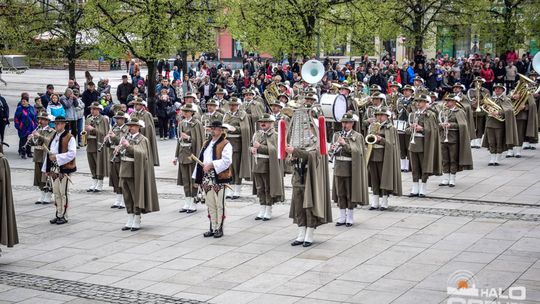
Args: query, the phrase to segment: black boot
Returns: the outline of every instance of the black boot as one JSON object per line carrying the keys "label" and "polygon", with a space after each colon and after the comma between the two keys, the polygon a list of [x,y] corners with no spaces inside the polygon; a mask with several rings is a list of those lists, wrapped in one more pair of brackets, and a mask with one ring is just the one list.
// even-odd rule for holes
{"label": "black boot", "polygon": [[57,223],[59,219],[59,217],[56,217],[50,220],[51,225],[52,224],[57,224]]}
{"label": "black boot", "polygon": [[223,230],[221,229],[219,229],[215,231],[213,237],[216,238],[221,238],[224,234],[223,235]]}

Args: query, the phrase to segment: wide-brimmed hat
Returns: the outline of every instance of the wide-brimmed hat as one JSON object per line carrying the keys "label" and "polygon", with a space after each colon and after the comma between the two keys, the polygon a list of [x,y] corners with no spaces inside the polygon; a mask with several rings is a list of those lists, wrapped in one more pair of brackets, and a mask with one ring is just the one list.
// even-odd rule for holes
{"label": "wide-brimmed hat", "polygon": [[217,128],[228,129],[228,125],[227,124],[223,124],[223,122],[219,120],[215,120],[211,122],[210,125],[207,126],[210,128]]}
{"label": "wide-brimmed hat", "polygon": [[391,112],[388,108],[383,106],[384,107],[381,107],[375,111],[374,115],[384,115],[391,116]]}
{"label": "wide-brimmed hat", "polygon": [[406,85],[402,88],[402,91],[407,90],[412,90],[410,91],[415,92],[415,88],[412,86],[408,84]]}
{"label": "wide-brimmed hat", "polygon": [[229,105],[239,105],[241,104],[238,98],[236,97],[231,97],[228,102]]}
{"label": "wide-brimmed hat", "polygon": [[505,85],[502,83],[495,83],[493,86],[493,88],[499,87],[502,88],[506,89]]}
{"label": "wide-brimmed hat", "polygon": [[146,107],[147,106],[147,102],[141,98],[136,98],[136,99],[128,103],[128,105],[134,105],[138,104],[142,105]]}
{"label": "wide-brimmed hat", "polygon": [[48,114],[48,113],[44,111],[40,113],[37,118],[40,119],[45,119],[50,121],[54,119],[54,117],[53,116]]}
{"label": "wide-brimmed hat", "polygon": [[473,81],[474,82],[480,82],[485,83],[486,81],[485,79],[480,76],[476,76]]}
{"label": "wide-brimmed hat", "polygon": [[423,78],[419,76],[415,76],[413,80],[414,81],[419,81],[423,83],[425,82]]}
{"label": "wide-brimmed hat", "polygon": [[255,91],[251,89],[245,89],[245,92],[244,90],[243,95],[249,95],[247,94],[256,95]]}
{"label": "wide-brimmed hat", "polygon": [[416,102],[420,102],[421,101],[429,103],[430,101],[430,100],[429,96],[424,94],[421,94],[417,96],[416,95],[415,100]]}
{"label": "wide-brimmed hat", "polygon": [[357,122],[358,120],[358,118],[352,113],[345,113],[342,117],[341,122]]}
{"label": "wide-brimmed hat", "polygon": [[270,113],[264,113],[259,117],[258,122],[275,122],[275,118],[274,116],[269,114]]}
{"label": "wide-brimmed hat", "polygon": [[343,84],[339,86],[339,90],[341,90],[345,89],[349,91],[350,92],[352,91],[350,87],[349,88],[348,84]]}
{"label": "wide-brimmed hat", "polygon": [[219,106],[219,105],[215,99],[211,99],[207,101],[206,103],[207,107],[209,105]]}
{"label": "wide-brimmed hat", "polygon": [[397,82],[398,81],[393,81],[390,86],[393,87],[395,87],[402,88],[402,87],[401,83]]}
{"label": "wide-brimmed hat", "polygon": [[319,98],[316,97],[318,96],[312,93],[307,93],[305,97],[303,98],[306,99],[310,99],[315,101]]}
{"label": "wide-brimmed hat", "polygon": [[429,95],[431,97],[435,97],[436,100],[438,97],[438,93],[436,92],[430,92]]}
{"label": "wide-brimmed hat", "polygon": [[280,102],[276,101],[272,101],[274,102],[270,102],[269,105],[270,107],[275,106],[280,106],[278,107],[283,108],[283,106]]}
{"label": "wide-brimmed hat", "polygon": [[216,94],[225,94],[225,90],[222,88],[218,88],[215,93]]}
{"label": "wide-brimmed hat", "polygon": [[374,84],[369,87],[370,91],[380,91],[382,90],[380,86],[376,84]]}
{"label": "wide-brimmed hat", "polygon": [[455,102],[459,102],[460,100],[459,96],[458,96],[454,94],[448,94],[444,97],[444,101],[446,101],[450,100]]}
{"label": "wide-brimmed hat", "polygon": [[196,99],[197,98],[196,94],[195,94],[192,92],[188,92],[184,95],[184,99],[187,98],[192,98]]}
{"label": "wide-brimmed hat", "polygon": [[88,107],[91,109],[96,109],[103,110],[103,106],[98,102],[94,102]]}
{"label": "wide-brimmed hat", "polygon": [[186,104],[181,107],[181,111],[182,111],[186,112],[185,111],[195,112],[198,110],[192,105],[194,104]]}
{"label": "wide-brimmed hat", "polygon": [[57,123],[66,123],[68,122],[64,116],[58,116],[54,118],[54,122]]}
{"label": "wide-brimmed hat", "polygon": [[378,92],[374,92],[371,96],[372,99],[376,98],[381,99],[385,101],[386,99],[386,95],[382,93]]}
{"label": "wide-brimmed hat", "polygon": [[136,126],[144,128],[145,126],[145,124],[143,120],[139,120],[138,118],[133,118],[125,125],[132,126]]}
{"label": "wide-brimmed hat", "polygon": [[113,118],[118,119],[127,119],[126,115],[127,114],[122,111],[118,111]]}
{"label": "wide-brimmed hat", "polygon": [[536,76],[537,78],[539,74],[534,70],[531,70],[529,74],[529,77]]}
{"label": "wide-brimmed hat", "polygon": [[452,88],[459,87],[463,90],[467,89],[466,88],[465,85],[461,84],[460,82],[456,82],[452,87]]}

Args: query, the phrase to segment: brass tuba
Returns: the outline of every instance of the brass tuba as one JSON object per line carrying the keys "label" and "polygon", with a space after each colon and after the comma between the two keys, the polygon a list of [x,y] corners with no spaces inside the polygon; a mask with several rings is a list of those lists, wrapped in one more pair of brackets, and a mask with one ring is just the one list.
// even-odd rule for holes
{"label": "brass tuba", "polygon": [[266,101],[268,104],[273,103],[278,101],[278,98],[280,94],[279,90],[276,83],[274,82],[272,82],[265,88],[264,93],[264,97]]}
{"label": "brass tuba", "polygon": [[533,80],[519,73],[518,74],[520,78],[515,88],[510,95],[512,96],[515,95],[519,95],[518,99],[513,102],[513,109],[514,115],[518,115],[521,111],[520,107],[526,104],[528,100],[529,96],[529,87],[530,85],[535,83]]}
{"label": "brass tuba", "polygon": [[497,120],[502,122],[505,120],[499,112],[503,111],[503,108],[487,96],[485,96],[482,102],[482,104],[481,109],[489,115],[496,119]]}

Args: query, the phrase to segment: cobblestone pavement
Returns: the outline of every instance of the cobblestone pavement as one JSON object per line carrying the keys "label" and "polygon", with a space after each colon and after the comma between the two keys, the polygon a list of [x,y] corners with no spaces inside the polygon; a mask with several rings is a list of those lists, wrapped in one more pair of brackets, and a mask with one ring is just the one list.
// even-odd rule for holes
{"label": "cobblestone pavement", "polygon": [[[126,219],[125,211],[109,209],[115,198],[110,190],[97,194],[90,194],[85,191],[90,182],[84,148],[78,152],[78,173],[73,176],[72,201],[68,225],[49,225],[48,220],[53,214],[53,207],[33,204],[40,194],[31,185],[31,161],[18,159],[13,148],[6,150],[11,165],[17,215],[21,244],[3,251],[0,261],[0,303],[136,303],[198,301],[213,303],[376,303],[463,303],[467,301],[451,302],[446,287],[452,287],[456,274],[471,273],[478,289],[495,288],[507,296],[510,287],[526,287],[526,299],[515,303],[540,303],[540,192],[538,170],[540,160],[536,151],[526,151],[523,159],[506,159],[499,168],[487,167],[484,162],[486,151],[474,150],[476,170],[459,174],[456,188],[438,187],[438,178],[429,179],[428,198],[390,198],[392,208],[386,212],[368,211],[366,207],[358,208],[355,214],[355,226],[348,228],[324,225],[316,230],[314,246],[307,248],[290,247],[290,243],[296,235],[296,228],[288,217],[289,201],[275,206],[273,219],[267,222],[253,221],[259,205],[250,194],[250,182],[243,186],[241,199],[227,202],[227,217],[225,221],[225,235],[222,239],[203,238],[202,233],[209,227],[203,205],[195,214],[178,214],[183,202],[182,190],[175,184],[176,168],[169,164],[174,152],[174,141],[159,141],[161,164],[156,170],[161,212],[143,215],[141,230],[136,232],[119,231]],[[479,299],[486,303],[506,302],[497,292]],[[14,146],[18,140],[11,128],[8,132],[8,143]],[[411,174],[404,174],[404,193],[408,193]],[[291,188],[286,187],[286,197],[290,198]]]}

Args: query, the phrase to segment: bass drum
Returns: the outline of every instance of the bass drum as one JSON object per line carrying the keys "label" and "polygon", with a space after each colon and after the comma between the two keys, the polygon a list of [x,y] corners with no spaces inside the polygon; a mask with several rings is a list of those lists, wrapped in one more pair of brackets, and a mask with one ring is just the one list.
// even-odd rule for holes
{"label": "bass drum", "polygon": [[347,98],[343,95],[339,94],[323,94],[321,97],[320,104],[323,114],[327,121],[340,122],[343,116],[347,111],[348,106],[347,102]]}

